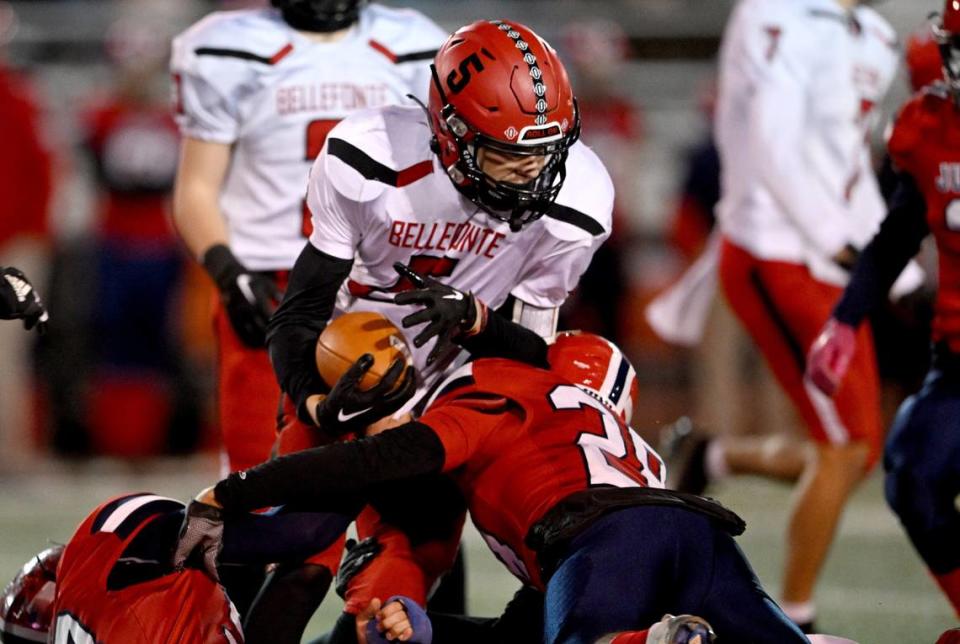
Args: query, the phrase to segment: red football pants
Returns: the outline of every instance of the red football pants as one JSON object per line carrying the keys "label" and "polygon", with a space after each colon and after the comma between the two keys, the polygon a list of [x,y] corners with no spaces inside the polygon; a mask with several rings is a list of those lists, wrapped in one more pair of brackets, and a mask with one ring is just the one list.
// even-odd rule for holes
{"label": "red football pants", "polygon": [[804,376],[807,351],[831,313],[842,292],[841,288],[815,280],[804,265],[759,259],[724,238],[720,261],[720,279],[727,301],[755,342],[775,376],[796,407],[815,441],[840,445],[862,441],[870,446],[867,469],[876,463],[882,448],[882,428],[880,415],[879,382],[871,330],[868,324],[861,325],[857,335],[857,348],[846,377],[833,398],[820,393]]}
{"label": "red football pants", "polygon": [[[218,301],[215,316],[215,329],[219,348],[218,371],[218,410],[223,441],[231,471],[243,470],[270,459],[276,442],[280,455],[317,445],[316,432],[298,419],[286,395],[281,408],[281,394],[266,349],[246,347],[235,333],[224,308]],[[336,575],[343,550],[344,536],[321,552],[308,559],[308,563],[325,566]],[[306,439],[287,444],[277,440],[279,429],[291,430],[291,435],[310,437],[309,443]]]}
{"label": "red football pants", "polygon": [[425,608],[428,594],[439,578],[453,566],[458,551],[465,514],[461,516],[459,526],[450,539],[429,541],[412,547],[408,538],[402,531],[383,521],[373,507],[367,506],[356,521],[358,538],[376,537],[382,548],[380,553],[349,582],[344,612],[356,615],[375,597],[383,601],[394,595],[403,595],[416,601]]}

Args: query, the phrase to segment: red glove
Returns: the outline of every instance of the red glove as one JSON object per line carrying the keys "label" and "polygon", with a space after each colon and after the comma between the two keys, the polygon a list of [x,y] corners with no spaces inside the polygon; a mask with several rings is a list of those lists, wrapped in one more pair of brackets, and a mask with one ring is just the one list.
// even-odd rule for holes
{"label": "red glove", "polygon": [[807,357],[806,376],[818,389],[829,396],[833,396],[845,376],[856,350],[856,329],[852,326],[831,318],[825,325],[811,346]]}

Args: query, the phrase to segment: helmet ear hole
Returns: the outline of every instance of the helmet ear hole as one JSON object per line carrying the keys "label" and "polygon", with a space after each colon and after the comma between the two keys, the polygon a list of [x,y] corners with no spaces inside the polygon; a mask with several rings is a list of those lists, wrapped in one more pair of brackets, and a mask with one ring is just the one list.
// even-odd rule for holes
{"label": "helmet ear hole", "polygon": [[26,639],[13,639],[14,636],[23,638],[25,633],[36,634],[38,641],[45,641],[45,637],[52,626],[56,583],[55,578],[56,570],[65,546],[59,545],[45,550],[29,561],[6,587],[0,597],[0,640],[26,641]]}

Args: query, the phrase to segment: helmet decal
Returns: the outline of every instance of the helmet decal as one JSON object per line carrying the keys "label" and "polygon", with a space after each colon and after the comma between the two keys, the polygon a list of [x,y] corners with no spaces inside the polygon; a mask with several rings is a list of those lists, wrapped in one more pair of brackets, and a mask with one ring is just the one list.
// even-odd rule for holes
{"label": "helmet decal", "polygon": [[512,26],[499,20],[495,20],[491,23],[498,25],[500,30],[515,42],[516,48],[525,53],[522,58],[528,66],[530,76],[533,82],[534,93],[538,98],[536,104],[537,115],[535,119],[536,125],[544,125],[548,121],[545,113],[547,109],[547,103],[545,97],[547,89],[542,79],[543,75],[538,65],[535,55],[529,51],[529,45],[518,31],[514,30]]}

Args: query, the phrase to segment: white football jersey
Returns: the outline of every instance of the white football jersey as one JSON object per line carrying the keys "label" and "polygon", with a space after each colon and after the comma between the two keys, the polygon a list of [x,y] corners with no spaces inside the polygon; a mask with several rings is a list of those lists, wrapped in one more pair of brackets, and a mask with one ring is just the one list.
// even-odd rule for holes
{"label": "white football jersey", "polygon": [[[397,306],[392,301],[393,294],[411,286],[401,281],[392,264],[399,261],[465,291],[471,291],[491,308],[500,307],[511,294],[526,303],[543,308],[558,307],[576,285],[598,246],[610,235],[614,192],[610,177],[598,157],[581,142],[571,147],[567,161],[567,179],[556,201],[544,217],[512,233],[507,223],[494,219],[458,192],[429,147],[432,136],[425,111],[418,107],[394,106],[352,115],[333,129],[311,172],[307,196],[314,226],[310,241],[320,251],[339,258],[355,260],[351,273],[339,293],[335,315],[352,310],[379,311],[401,328],[401,319],[419,309],[414,306]],[[415,365],[428,384],[449,365],[453,356],[424,368],[432,341],[419,349],[412,348]],[[412,339],[420,327],[403,331]]]}
{"label": "white football jersey", "polygon": [[359,20],[343,39],[329,43],[315,42],[291,28],[274,8],[218,12],[204,18],[174,39],[171,64],[174,80],[176,117],[184,137],[233,145],[232,158],[220,199],[232,250],[247,267],[254,270],[290,269],[309,235],[309,222],[303,202],[309,168],[332,127],[348,114],[364,109],[409,101],[408,93],[425,101],[430,81],[429,65],[447,34],[422,14],[410,9],[393,9],[371,3],[362,10]]}
{"label": "white football jersey", "polygon": [[[896,33],[890,24],[871,7],[857,6],[853,12],[860,30],[854,34],[853,65],[853,80],[860,102],[859,123],[864,143],[860,147],[858,163],[845,186],[844,197],[850,211],[849,241],[857,248],[863,248],[875,234],[888,209],[882,196],[873,165],[871,141],[882,120],[881,105],[896,75],[900,58],[900,50]],[[815,276],[824,281],[845,286],[849,274],[813,248],[808,248],[808,265]]]}
{"label": "white football jersey", "polygon": [[725,31],[721,53],[716,135],[722,162],[722,198],[716,210],[724,235],[759,258],[805,264],[812,253],[827,259],[858,237],[851,207],[851,192],[864,171],[865,135],[873,106],[887,89],[890,52],[882,52],[879,71],[865,61],[863,51],[889,49],[888,33],[877,39],[878,23],[871,15],[865,28],[833,0],[741,0],[734,10]]}

